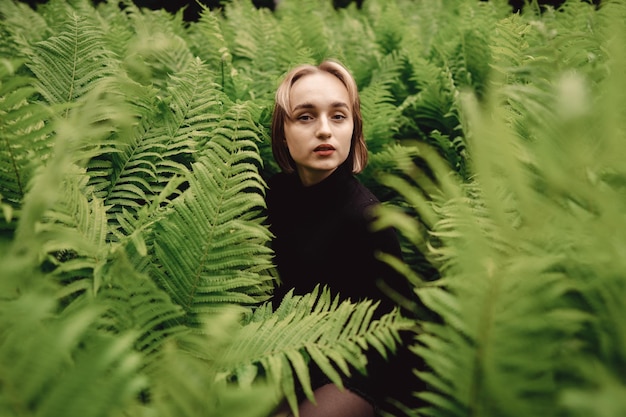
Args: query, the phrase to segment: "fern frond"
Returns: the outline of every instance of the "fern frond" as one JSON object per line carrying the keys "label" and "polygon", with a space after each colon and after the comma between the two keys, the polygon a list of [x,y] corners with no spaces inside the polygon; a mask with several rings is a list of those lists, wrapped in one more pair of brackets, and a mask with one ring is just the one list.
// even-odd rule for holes
{"label": "fern frond", "polygon": [[168,90],[171,97],[170,107],[172,116],[166,119],[166,128],[168,136],[167,147],[162,156],[167,159],[176,159],[182,156],[181,148],[187,148],[186,152],[203,149],[212,132],[217,126],[218,121],[228,105],[227,99],[215,84],[213,74],[198,58],[189,63],[185,71],[173,76],[168,86]]}
{"label": "fern frond", "polygon": [[402,114],[411,116],[402,118],[404,126],[400,127],[400,134],[403,139],[418,139],[438,150],[441,155],[445,157],[449,165],[462,175],[466,175],[465,169],[466,163],[464,136],[461,131],[461,116],[458,109],[458,96],[459,92],[450,72],[445,68],[438,67],[422,58],[415,58],[410,61],[414,74],[414,80],[419,90],[416,94],[409,95],[400,107]]}
{"label": "fern frond", "polygon": [[[411,15],[400,5],[395,2],[386,2],[380,9],[373,26],[375,33],[377,43],[381,49],[383,54],[389,54],[400,49],[400,45],[406,32],[406,18]],[[408,7],[412,7],[408,4],[404,4]]]}
{"label": "fern frond", "polygon": [[394,351],[399,340],[398,331],[410,328],[412,323],[404,319],[395,311],[384,316],[378,321],[371,319],[377,306],[370,301],[355,303],[349,301],[339,302],[338,298],[332,298],[329,289],[316,287],[313,292],[302,296],[294,296],[290,292],[273,314],[269,305],[262,306],[244,323],[234,343],[224,354],[223,363],[226,368],[240,383],[245,384],[259,375],[256,366],[260,367],[269,380],[278,383],[292,406],[296,405],[294,381],[298,380],[307,395],[312,399],[312,393],[307,362],[312,361],[338,386],[343,386],[342,375],[350,375],[351,368],[363,373],[367,362],[364,352],[371,348],[376,349],[385,358],[388,350]]}
{"label": "fern frond", "polygon": [[262,196],[264,184],[258,173],[258,151],[253,141],[257,138],[250,124],[249,115],[244,106],[236,105],[226,114],[200,159],[193,166],[193,172],[189,179],[189,189],[172,206],[174,212],[165,220],[157,224],[155,246],[156,256],[163,268],[155,272],[161,285],[168,290],[175,301],[186,310],[189,323],[194,323],[202,312],[209,311],[223,303],[249,304],[263,300],[269,287],[269,276],[264,276],[271,267],[270,250],[265,246],[269,239],[269,232],[260,224],[259,211],[264,205]]}
{"label": "fern frond", "polygon": [[[597,364],[600,376],[582,384],[624,387],[620,376],[618,382],[605,377],[624,363],[623,326],[616,300],[623,296],[623,281],[616,272],[624,267],[609,235],[622,236],[623,214],[623,167],[614,155],[623,153],[623,129],[624,99],[616,94],[625,86],[623,74],[592,83],[600,73],[610,74],[624,63],[624,51],[605,39],[601,43],[614,59],[587,75],[558,72],[543,80],[547,87],[541,93],[553,104],[542,117],[533,117],[534,96],[515,96],[526,117],[518,120],[522,127],[533,131],[532,141],[519,135],[518,125],[509,124],[510,108],[499,105],[512,89],[505,84],[487,97],[487,108],[480,106],[476,99],[462,101],[472,162],[473,183],[431,188],[436,194],[430,201],[414,191],[405,193],[431,226],[431,255],[440,256],[442,279],[417,288],[417,294],[427,307],[438,313],[445,323],[426,323],[414,351],[425,359],[432,370],[418,375],[433,388],[419,396],[432,404],[427,415],[442,416],[475,414],[484,416],[554,414],[564,411],[554,401],[570,391],[568,381],[587,379],[589,362]],[[597,350],[597,339],[584,329],[591,325],[612,348],[611,358]],[[606,171],[620,180],[605,182]],[[621,401],[607,397],[620,411]],[[623,41],[623,28],[612,33]],[[438,179],[451,178],[445,172],[437,174]],[[537,71],[549,71],[536,61]],[[610,328],[591,323],[614,323]],[[411,230],[402,223],[400,230]],[[530,119],[538,125],[528,127]],[[583,338],[585,347],[577,348]]]}
{"label": "fern frond", "polygon": [[498,21],[495,26],[495,36],[492,37],[491,49],[492,53],[492,68],[497,72],[505,74],[502,81],[498,76],[494,77],[495,82],[511,83],[515,77],[516,73],[524,74],[522,69],[532,57],[528,55],[528,49],[530,45],[526,36],[528,32],[532,30],[531,23],[516,14]]}
{"label": "fern frond", "polygon": [[[137,119],[137,124],[132,132],[126,131],[113,135],[108,144],[108,150],[89,160],[88,167],[91,178],[90,183],[95,188],[95,192],[111,207],[109,211],[113,231],[116,235],[123,230],[116,229],[117,217],[121,212],[136,213],[144,205],[150,205],[156,199],[163,203],[160,194],[174,178],[185,176],[197,149],[202,148],[212,130],[217,126],[217,120],[228,104],[226,98],[211,81],[211,74],[199,60],[195,60],[182,72],[170,78],[170,84],[167,89],[168,96],[157,95],[154,89],[142,86],[130,80],[113,84],[112,88],[125,100],[131,115]],[[169,188],[173,198],[179,191]]]}
{"label": "fern frond", "polygon": [[87,184],[88,178],[84,171],[76,167],[72,170],[69,166],[61,190],[64,197],[44,213],[37,231],[43,238],[40,256],[46,260],[44,265],[51,278],[64,285],[59,295],[62,298],[71,298],[91,287],[96,291],[100,283],[91,279],[107,262],[110,245],[108,240],[107,209],[101,200],[93,197]]}
{"label": "fern frond", "polygon": [[[328,42],[332,42],[331,52],[334,57],[341,60],[350,70],[358,86],[363,86],[367,85],[371,76],[372,68],[374,68],[381,57],[372,25],[363,12],[355,8],[355,4],[351,3],[352,6],[340,9],[335,17],[333,21],[334,27],[341,27],[347,29],[344,31],[336,32],[334,37]],[[364,8],[371,4],[372,2],[363,3]],[[368,51],[368,57],[359,51]]]}
{"label": "fern frond", "polygon": [[490,76],[490,66],[492,59],[490,46],[491,40],[491,33],[486,29],[492,27],[500,17],[497,11],[497,6],[490,2],[465,2],[459,9],[459,16],[457,21],[461,26],[457,32],[457,36],[449,41],[451,49],[443,51],[442,60],[449,69],[459,89],[471,88],[480,99],[487,89]]}
{"label": "fern frond", "polygon": [[[91,333],[92,325],[102,311],[99,306],[92,304],[63,315],[57,315],[55,311],[56,305],[51,293],[44,295],[30,292],[10,302],[5,301],[0,304],[0,332],[2,339],[0,346],[0,365],[2,376],[3,391],[0,395],[3,412],[7,415],[16,415],[24,410],[43,416],[63,415],[96,417],[111,410],[111,402],[116,404],[115,409],[131,402],[147,382],[139,373],[140,356],[132,350],[133,333],[125,333],[114,337],[96,337]],[[76,397],[78,390],[83,395]],[[30,378],[23,378],[26,373]]]}
{"label": "fern frond", "polygon": [[[103,1],[96,4],[96,9],[94,14],[95,18],[102,28],[107,48],[121,58],[126,56],[128,48],[136,34],[135,29],[132,24],[132,21],[127,11],[131,6],[128,1],[126,2]],[[121,7],[124,7],[125,13],[121,13]]]}
{"label": "fern frond", "polygon": [[[91,192],[86,185],[87,178],[82,169],[76,165],[77,160],[81,160],[83,155],[89,155],[92,143],[97,144],[110,133],[111,125],[114,124],[122,129],[127,121],[123,116],[119,117],[101,101],[90,101],[101,94],[96,89],[81,100],[80,105],[65,118],[57,119],[52,124],[55,132],[53,149],[47,161],[34,161],[35,169],[23,199],[14,238],[9,253],[24,264],[40,266],[46,253],[71,254],[59,256],[61,262],[73,259],[73,251],[86,256],[66,265],[69,277],[82,277],[85,272],[83,268],[92,269],[102,261],[101,257],[107,230],[106,224],[102,222],[102,217],[107,211],[101,201],[91,199]],[[17,287],[29,286],[33,284],[28,280],[24,280]],[[70,191],[67,201],[62,199],[62,191]],[[115,109],[123,113],[123,107]],[[108,115],[104,119],[102,113]],[[53,260],[53,266],[57,265]]]}
{"label": "fern frond", "polygon": [[138,272],[129,262],[124,251],[119,247],[111,247],[104,264],[93,275],[93,286],[80,297],[75,298],[66,309],[73,310],[84,304],[89,305],[95,301],[106,308],[95,324],[99,331],[113,335],[131,331],[137,336],[134,342],[134,349],[141,353],[143,357],[142,367],[149,373],[159,367],[158,361],[165,348],[164,344],[181,336],[187,329],[179,324],[179,320],[185,314],[179,306],[173,303],[168,295],[146,276]]}
{"label": "fern frond", "polygon": [[[270,95],[276,86],[276,82],[284,70],[278,61],[278,54],[281,47],[278,27],[276,17],[268,10],[264,8],[257,8],[248,0],[236,0],[228,2],[225,12],[225,19],[223,27],[224,35],[229,45],[232,45],[230,50],[233,58],[233,66],[238,70],[235,100],[239,99],[247,100]],[[241,30],[243,24],[246,28],[245,32]]]}
{"label": "fern frond", "polygon": [[194,54],[205,62],[207,66],[213,70],[215,74],[215,82],[219,84],[222,90],[230,99],[235,101],[243,93],[238,86],[240,75],[237,69],[233,64],[233,55],[231,51],[232,46],[226,39],[226,32],[228,29],[228,23],[218,11],[213,11],[207,8],[201,12],[199,21],[188,28],[187,37],[191,50]]}
{"label": "fern frond", "polygon": [[45,39],[50,35],[50,31],[44,19],[27,4],[23,2],[18,2],[11,0],[2,0],[0,3],[0,32],[2,35],[0,38],[0,56],[7,58],[24,58],[25,53],[32,44]]}
{"label": "fern frond", "polygon": [[73,103],[93,89],[101,82],[114,74],[114,69],[117,63],[111,52],[107,49],[100,28],[88,19],[75,13],[70,13],[58,34],[44,41],[39,42],[32,48],[28,65],[37,78],[39,90],[49,104],[58,104]]}
{"label": "fern frond", "polygon": [[374,71],[372,78],[367,86],[363,88],[360,94],[361,100],[361,105],[364,124],[363,128],[365,137],[368,143],[368,149],[373,153],[377,153],[394,141],[394,130],[399,125],[398,118],[400,115],[400,111],[394,102],[394,97],[391,91],[393,84],[397,79],[399,75],[401,62],[399,57],[395,53],[388,56],[384,57],[378,69]]}
{"label": "fern frond", "polygon": [[225,23],[219,14],[221,12],[211,10],[207,8],[202,10],[199,20],[193,25],[188,28],[187,35],[188,42],[193,53],[205,62],[211,68],[216,69],[221,67],[226,63],[232,64],[232,56],[229,49],[230,45],[227,43],[223,33],[222,26]]}
{"label": "fern frond", "polygon": [[51,117],[51,112],[43,105],[30,103],[36,91],[33,78],[16,74],[23,66],[23,62],[1,60],[0,65],[0,135],[2,139],[0,143],[0,192],[5,202],[9,203],[15,208],[19,207],[35,167],[34,156],[43,160],[47,159],[50,149],[51,125],[44,122]]}
{"label": "fern frond", "polygon": [[222,370],[219,360],[221,353],[232,344],[238,329],[242,310],[233,307],[223,309],[207,318],[205,326],[198,332],[179,333],[172,337],[164,345],[160,353],[151,360],[153,366],[145,371],[150,379],[150,387],[146,392],[149,400],[126,410],[132,414],[143,413],[147,410],[160,416],[177,417],[195,417],[199,415],[216,416],[240,416],[261,417],[270,415],[272,409],[276,408],[280,398],[273,386],[260,382],[243,387],[225,381],[218,373]]}
{"label": "fern frond", "polygon": [[359,176],[360,180],[382,201],[389,202],[396,200],[396,193],[391,191],[391,189],[381,182],[380,177],[389,174],[400,174],[414,165],[414,160],[420,156],[419,148],[397,144],[391,144],[375,154],[371,154],[366,168]]}
{"label": "fern frond", "polygon": [[[333,10],[331,2],[316,0],[303,3],[296,3],[286,2],[277,6],[276,14],[279,20],[288,16],[299,24],[298,28],[291,26],[285,28],[290,28],[297,29],[298,33],[295,39],[302,39],[303,45],[307,47],[311,54],[314,62],[320,62],[324,59],[332,55],[332,42],[327,28],[332,26],[331,21],[335,19],[336,15]],[[285,39],[290,39],[290,34],[285,32]]]}
{"label": "fern frond", "polygon": [[[509,403],[516,402],[515,411],[526,407],[524,414],[532,414],[535,407],[542,409],[552,403],[554,366],[550,367],[560,347],[559,339],[564,325],[575,328],[582,316],[568,311],[561,311],[561,298],[571,287],[562,274],[555,273],[560,257],[536,252],[522,244],[511,233],[511,225],[502,225],[499,221],[501,217],[506,221],[507,208],[512,203],[506,201],[497,208],[505,210],[495,217],[490,198],[488,206],[480,205],[480,196],[473,192],[470,197],[448,200],[450,205],[434,210],[420,196],[423,206],[415,206],[421,215],[440,216],[430,234],[433,245],[429,254],[440,267],[442,278],[430,283],[422,282],[416,289],[417,295],[427,308],[443,318],[444,323],[424,323],[424,332],[417,337],[420,343],[412,349],[426,361],[431,371],[417,375],[432,388],[418,396],[433,405],[428,415],[444,416],[472,414],[485,415],[501,415]],[[572,321],[565,325],[544,318],[551,315]],[[413,233],[423,237],[424,231],[416,225]],[[533,345],[535,354],[529,359],[525,354]],[[503,403],[490,401],[486,398],[507,398]],[[541,352],[535,347],[538,340],[543,341]],[[515,373],[515,382],[503,383]],[[520,223],[514,215],[510,221],[514,225]],[[533,398],[532,402],[525,401],[526,396]],[[408,230],[399,224],[400,231]],[[513,335],[522,339],[513,341]]]}
{"label": "fern frond", "polygon": [[286,70],[296,65],[303,63],[311,63],[315,62],[314,46],[307,43],[303,36],[301,22],[296,15],[289,13],[280,13],[278,16],[280,24],[279,41],[281,45],[285,45],[284,48],[279,47],[277,51],[278,55],[277,58],[279,66]]}
{"label": "fern frond", "polygon": [[152,84],[161,91],[166,90],[170,75],[181,73],[194,59],[190,51],[189,46],[181,36],[165,32],[160,28],[144,27],[136,23],[139,31],[128,46],[125,62],[132,78],[143,84]]}

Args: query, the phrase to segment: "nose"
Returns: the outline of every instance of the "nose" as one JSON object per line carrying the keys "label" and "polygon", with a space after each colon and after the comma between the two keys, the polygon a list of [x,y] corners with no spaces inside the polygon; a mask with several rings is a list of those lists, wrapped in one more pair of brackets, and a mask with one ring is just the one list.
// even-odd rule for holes
{"label": "nose", "polygon": [[318,138],[322,139],[326,139],[330,137],[332,133],[331,130],[329,120],[325,117],[320,117],[318,120],[316,135]]}

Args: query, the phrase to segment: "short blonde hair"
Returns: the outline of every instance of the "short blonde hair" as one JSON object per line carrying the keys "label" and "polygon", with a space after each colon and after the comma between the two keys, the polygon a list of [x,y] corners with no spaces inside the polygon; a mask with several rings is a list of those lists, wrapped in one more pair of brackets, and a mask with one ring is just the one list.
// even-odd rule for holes
{"label": "short blonde hair", "polygon": [[289,152],[286,142],[284,127],[285,121],[291,117],[290,93],[292,87],[297,80],[307,75],[320,72],[326,72],[338,78],[346,88],[349,96],[354,124],[350,151],[346,163],[350,165],[353,173],[360,173],[367,165],[368,153],[363,134],[363,124],[360,105],[360,100],[356,83],[353,77],[346,67],[334,60],[327,60],[316,66],[307,64],[299,65],[288,72],[276,91],[271,130],[271,144],[274,158],[283,172],[290,173],[296,171],[296,165]]}

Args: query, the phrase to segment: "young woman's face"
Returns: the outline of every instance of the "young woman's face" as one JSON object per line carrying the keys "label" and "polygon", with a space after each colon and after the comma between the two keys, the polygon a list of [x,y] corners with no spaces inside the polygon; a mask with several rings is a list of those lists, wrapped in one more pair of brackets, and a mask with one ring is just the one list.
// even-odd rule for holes
{"label": "young woman's face", "polygon": [[326,178],[340,166],[347,158],[349,154],[353,130],[353,119],[349,96],[346,88],[338,78],[326,72],[320,72],[306,75],[296,81],[292,86],[290,93],[290,98],[292,118],[286,118],[284,125],[285,136],[289,152],[296,164],[296,168],[302,182],[306,186],[315,184]]}

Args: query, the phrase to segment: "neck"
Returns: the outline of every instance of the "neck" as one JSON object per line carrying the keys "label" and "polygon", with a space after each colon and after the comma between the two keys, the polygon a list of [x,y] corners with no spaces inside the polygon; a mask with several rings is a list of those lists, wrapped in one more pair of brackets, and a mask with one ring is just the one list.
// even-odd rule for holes
{"label": "neck", "polygon": [[303,186],[307,187],[315,185],[321,182],[328,177],[338,169],[319,171],[315,171],[300,169],[300,167],[297,171],[301,182]]}

